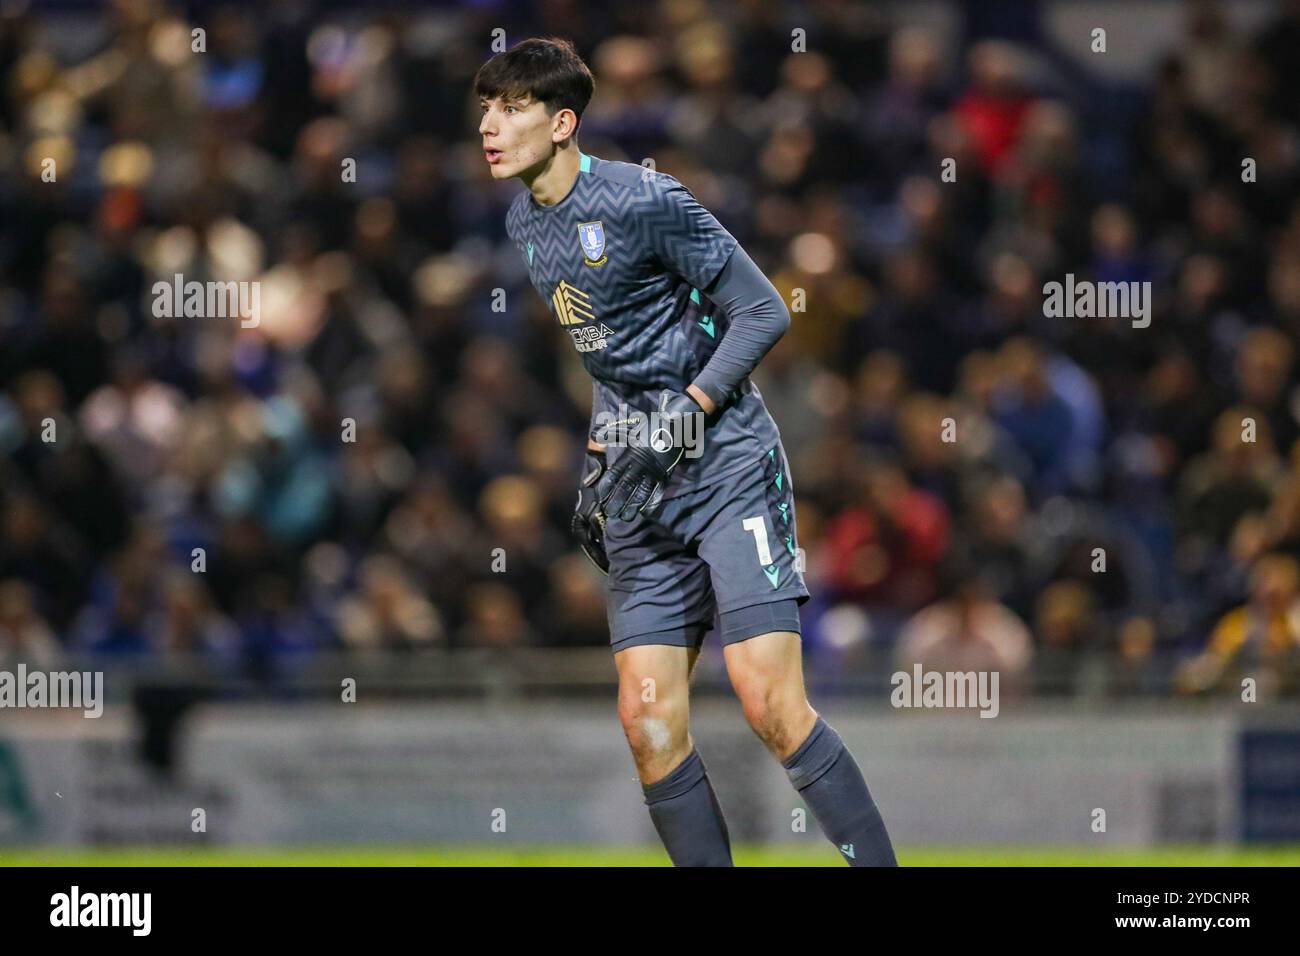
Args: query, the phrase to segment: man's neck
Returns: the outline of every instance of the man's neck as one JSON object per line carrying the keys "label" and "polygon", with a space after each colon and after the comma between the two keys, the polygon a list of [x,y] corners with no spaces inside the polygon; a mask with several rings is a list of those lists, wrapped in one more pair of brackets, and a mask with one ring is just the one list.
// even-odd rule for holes
{"label": "man's neck", "polygon": [[580,155],[575,143],[567,148],[557,150],[548,162],[530,180],[520,176],[532,193],[534,199],[539,205],[548,206],[556,204],[568,195],[579,173]]}

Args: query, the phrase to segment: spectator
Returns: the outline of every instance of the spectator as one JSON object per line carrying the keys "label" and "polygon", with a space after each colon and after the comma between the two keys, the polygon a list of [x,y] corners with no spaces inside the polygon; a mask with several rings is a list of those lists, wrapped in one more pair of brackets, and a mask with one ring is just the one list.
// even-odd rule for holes
{"label": "spectator", "polygon": [[1094,596],[1078,582],[1062,581],[1051,584],[1042,591],[1037,602],[1034,629],[1036,644],[1033,666],[1034,689],[1037,694],[1072,696],[1090,684],[1104,684],[1104,672],[1099,673],[1101,636],[1097,632]]}
{"label": "spectator", "polygon": [[30,667],[48,670],[55,667],[62,657],[62,650],[51,628],[34,608],[32,589],[22,581],[12,579],[0,581],[0,670],[12,670],[19,663],[25,663]]}
{"label": "spectator", "polygon": [[1225,615],[1216,625],[1204,650],[1182,666],[1176,675],[1176,686],[1181,692],[1192,693],[1220,689],[1235,694],[1243,693],[1242,680],[1253,679],[1260,697],[1286,692],[1294,688],[1300,662],[1300,564],[1294,557],[1273,553],[1261,558],[1252,572],[1249,602]]}
{"label": "spectator", "polygon": [[956,570],[951,595],[920,610],[907,623],[900,634],[894,657],[896,667],[909,668],[918,663],[927,671],[952,672],[998,672],[1000,693],[1014,696],[1023,689],[1034,653],[1031,635],[1024,623],[1009,609],[990,598],[986,582],[974,568],[967,572]]}
{"label": "spectator", "polygon": [[360,570],[360,592],[342,601],[338,609],[339,632],[346,646],[355,650],[378,649],[409,651],[429,648],[445,640],[439,614],[429,601],[412,588],[400,563],[387,555],[375,555],[365,561]]}

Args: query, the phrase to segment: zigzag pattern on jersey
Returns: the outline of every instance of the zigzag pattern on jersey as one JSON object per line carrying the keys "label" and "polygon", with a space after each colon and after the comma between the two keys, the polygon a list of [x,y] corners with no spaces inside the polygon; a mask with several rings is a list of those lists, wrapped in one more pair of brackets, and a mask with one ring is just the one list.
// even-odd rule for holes
{"label": "zigzag pattern on jersey", "polygon": [[[632,255],[639,249],[663,252],[669,240],[686,248],[685,270],[695,273],[720,271],[732,249],[699,241],[708,232],[708,217],[684,186],[673,177],[662,173],[641,174],[647,171],[637,165],[593,158],[592,171],[580,175],[562,213],[568,213],[572,228],[561,230],[535,230],[533,254],[555,262],[561,256],[580,253],[576,225],[598,219],[606,223],[606,255]],[[530,197],[526,190],[515,199],[507,213],[507,231],[514,238],[529,211]],[[595,287],[602,287],[604,267],[587,268],[582,277]],[[527,259],[526,239],[514,239],[522,255]],[[553,216],[561,213],[532,209],[532,216]],[[615,176],[618,170],[609,167],[623,167],[633,172]],[[608,225],[612,222],[618,225],[612,235]]]}
{"label": "zigzag pattern on jersey", "polygon": [[[593,172],[580,173],[571,195],[565,200],[562,210],[533,209],[528,191],[522,192],[513,202],[507,214],[507,229],[527,262],[527,241],[533,240],[533,256],[549,263],[568,261],[582,263],[584,258],[576,226],[600,219],[605,225],[606,254],[611,260],[602,267],[583,267],[581,273],[561,276],[589,291],[606,291],[618,273],[607,269],[617,256],[635,255],[634,241],[639,236],[627,232],[621,221],[628,210],[629,188],[595,172],[597,160],[593,160]],[[550,226],[557,218],[566,228],[527,228],[529,222]],[[538,289],[548,301],[554,288]],[[646,184],[644,201],[650,201],[654,198]]]}
{"label": "zigzag pattern on jersey", "polygon": [[696,355],[690,371],[690,379],[696,378],[713,354],[730,325],[730,320],[722,310],[698,289],[684,287],[678,291],[676,308],[680,310],[679,326]]}
{"label": "zigzag pattern on jersey", "polygon": [[[647,171],[640,165],[592,158],[590,170],[580,173],[573,192],[556,211],[535,209],[526,190],[515,199],[507,214],[507,230],[527,262],[530,240],[534,259],[542,265],[534,280],[535,289],[550,304],[560,280],[586,291],[593,300],[609,300],[630,269],[643,270],[647,253],[662,261],[670,242],[679,255],[686,249],[685,269],[698,273],[719,271],[735,246],[708,240],[711,224],[707,213],[673,176]],[[631,390],[664,387],[683,390],[713,349],[702,326],[689,333],[677,306],[656,317],[654,324],[634,336],[614,323],[609,350],[583,353],[581,357],[590,374]],[[596,219],[604,222],[606,263],[598,267],[585,266],[576,226]],[[612,318],[596,309],[595,320],[605,322]],[[717,315],[709,315],[720,338]],[[691,291],[678,292],[677,304]]]}
{"label": "zigzag pattern on jersey", "polygon": [[[684,256],[683,272],[715,274],[724,266],[734,247],[709,240],[712,235],[710,217],[683,185],[671,175],[650,172],[635,164],[598,161],[593,167],[621,183],[630,191],[622,198],[627,205],[627,215],[622,219],[624,229],[632,228],[638,247],[653,251],[661,261],[671,251],[678,257]],[[699,292],[691,287],[688,278],[677,291],[672,312],[677,315],[677,336],[665,335],[661,344],[671,359],[671,366],[681,378],[671,385],[680,391],[694,379],[712,354],[729,323],[719,309],[704,311]],[[647,360],[634,366],[634,375],[639,381],[652,372],[653,361]],[[670,251],[666,244],[669,240],[675,245]]]}

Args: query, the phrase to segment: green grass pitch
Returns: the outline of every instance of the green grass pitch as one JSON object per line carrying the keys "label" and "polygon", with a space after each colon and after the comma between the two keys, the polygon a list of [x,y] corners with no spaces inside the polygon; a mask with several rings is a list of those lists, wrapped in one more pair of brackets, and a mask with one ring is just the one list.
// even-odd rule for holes
{"label": "green grass pitch", "polygon": [[[381,866],[494,866],[506,867],[555,866],[616,867],[669,866],[669,860],[661,848],[510,847],[432,847],[428,848],[198,848],[70,850],[0,847],[0,866],[299,866],[348,867]],[[1300,866],[1300,845],[1253,849],[1185,847],[1150,849],[1016,848],[898,848],[897,855],[902,866]],[[845,865],[830,845],[804,848],[736,847],[733,854],[736,866],[796,867]]]}

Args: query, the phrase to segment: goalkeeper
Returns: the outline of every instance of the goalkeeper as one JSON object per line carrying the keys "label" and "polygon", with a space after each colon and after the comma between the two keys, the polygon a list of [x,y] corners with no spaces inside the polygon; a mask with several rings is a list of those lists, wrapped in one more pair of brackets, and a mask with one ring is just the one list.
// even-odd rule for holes
{"label": "goalkeeper", "polygon": [[491,58],[475,76],[484,156],[495,179],[517,178],[526,186],[507,211],[506,230],[527,264],[530,279],[570,338],[594,380],[592,422],[574,529],[585,552],[607,573],[607,606],[619,683],[619,711],[654,826],[676,866],[730,866],[732,849],[723,813],[688,728],[688,681],[706,633],[717,630],[729,676],[749,724],[784,768],[824,832],[851,866],[897,865],[889,837],[857,764],[834,729],[810,706],[803,685],[799,608],[810,597],[798,565],[793,485],[778,430],[749,374],[789,325],[790,314],[774,288],[727,230],[674,177],[581,153],[575,133],[595,87],[591,73],[567,40],[529,39]]}

